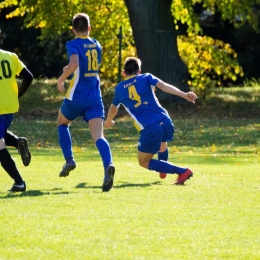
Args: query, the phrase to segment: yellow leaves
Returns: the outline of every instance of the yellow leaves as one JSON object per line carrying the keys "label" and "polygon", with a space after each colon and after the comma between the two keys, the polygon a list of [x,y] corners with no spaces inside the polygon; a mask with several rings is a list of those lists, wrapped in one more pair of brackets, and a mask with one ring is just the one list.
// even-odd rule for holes
{"label": "yellow leaves", "polygon": [[118,36],[119,27],[123,25],[123,33],[122,44],[123,48],[122,55],[122,62],[126,56],[136,56],[136,50],[133,46],[133,37],[129,19],[127,9],[123,0],[112,0],[108,1],[94,0],[88,0],[86,5],[85,1],[73,0],[55,0],[49,1],[27,0],[20,1],[14,0],[7,0],[3,1],[0,1],[0,9],[20,4],[14,11],[7,15],[7,18],[12,18],[18,16],[22,16],[26,14],[24,21],[26,27],[35,27],[41,29],[41,39],[47,38],[50,36],[54,38],[57,37],[65,32],[71,31],[71,21],[74,14],[80,12],[87,12],[90,18],[92,29],[90,36],[99,40],[103,48],[103,54],[101,67],[103,78],[117,82],[118,70],[118,45],[119,41]]}
{"label": "yellow leaves", "polygon": [[212,55],[208,52],[202,52],[202,55],[201,55],[203,59],[208,60],[206,61],[211,61],[212,59]]}
{"label": "yellow leaves", "polygon": [[73,148],[73,152],[82,153],[83,151],[81,147],[76,146],[74,147]]}
{"label": "yellow leaves", "polygon": [[7,19],[13,18],[13,14],[11,13],[7,15],[6,16]]}
{"label": "yellow leaves", "polygon": [[235,68],[235,73],[238,74],[240,73],[240,68],[241,67],[237,66]]}
{"label": "yellow leaves", "polygon": [[211,153],[212,151],[213,153],[217,151],[217,148],[215,144],[213,144],[210,149]]}
{"label": "yellow leaves", "polygon": [[[10,13],[6,15],[7,20],[8,19],[19,16],[24,16],[25,12],[27,9],[27,7],[25,6],[23,7],[19,7],[15,9],[15,10]],[[1,6],[0,8],[1,10]]]}
{"label": "yellow leaves", "polygon": [[44,28],[46,25],[46,21],[42,21],[35,27],[38,28]]}
{"label": "yellow leaves", "polygon": [[16,0],[4,0],[6,1],[2,1],[0,4],[0,9],[10,7],[14,5],[18,5],[18,1]]}
{"label": "yellow leaves", "polygon": [[230,45],[226,43],[225,45],[224,43],[223,49],[228,50],[230,49]]}
{"label": "yellow leaves", "polygon": [[221,75],[221,69],[218,65],[215,69],[215,72],[219,75]]}
{"label": "yellow leaves", "polygon": [[231,79],[234,81],[238,80],[237,79],[237,76],[236,75],[232,75]]}
{"label": "yellow leaves", "polygon": [[184,8],[181,13],[183,15],[188,15],[188,13],[189,13],[187,8]]}
{"label": "yellow leaves", "polygon": [[236,59],[235,60],[236,55],[235,51],[230,47],[230,45],[219,40],[215,40],[210,37],[197,35],[189,31],[188,37],[184,36],[179,36],[177,41],[178,45],[178,49],[181,57],[187,66],[192,79],[189,83],[189,85],[197,90],[203,90],[208,87],[213,87],[217,85],[219,86],[223,80],[231,79],[236,82],[238,75],[242,77],[243,73],[242,67],[240,67]]}

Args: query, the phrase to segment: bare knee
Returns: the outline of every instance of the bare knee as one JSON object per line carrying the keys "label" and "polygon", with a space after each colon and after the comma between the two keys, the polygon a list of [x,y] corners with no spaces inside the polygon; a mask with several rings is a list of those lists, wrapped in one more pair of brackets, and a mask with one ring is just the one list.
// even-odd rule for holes
{"label": "bare knee", "polygon": [[148,169],[148,166],[150,161],[140,160],[139,161],[139,165],[144,168]]}
{"label": "bare knee", "polygon": [[59,110],[57,122],[57,126],[64,125],[70,126],[69,125],[72,121],[65,118],[66,117],[62,114],[61,110]]}

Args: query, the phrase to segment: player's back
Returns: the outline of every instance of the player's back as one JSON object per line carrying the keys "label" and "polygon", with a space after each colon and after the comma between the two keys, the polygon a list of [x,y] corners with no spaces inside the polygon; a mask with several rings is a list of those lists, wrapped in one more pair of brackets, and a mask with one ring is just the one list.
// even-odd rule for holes
{"label": "player's back", "polygon": [[152,124],[164,118],[169,116],[167,112],[160,104],[154,92],[157,81],[158,83],[158,79],[151,74],[147,73],[145,74],[141,74],[130,78],[122,82],[118,85],[116,89],[115,98],[113,104],[117,106],[120,103],[124,105],[126,109],[133,118],[139,122],[142,126],[141,128]]}
{"label": "player's back", "polygon": [[79,66],[73,74],[70,83],[70,87],[67,93],[66,97],[69,99],[80,99],[84,97],[89,97],[94,98],[100,96],[100,81],[98,72],[101,61],[101,54],[102,50],[101,46],[98,41],[89,37],[78,37],[73,40],[68,42],[67,42],[66,46],[68,53],[69,58],[73,54],[78,55],[79,62]]}
{"label": "player's back", "polygon": [[17,112],[19,107],[18,98],[18,86],[16,80],[16,75],[18,75],[25,66],[18,58],[16,54],[11,52],[5,51],[0,49],[0,105],[0,114],[4,114]]}

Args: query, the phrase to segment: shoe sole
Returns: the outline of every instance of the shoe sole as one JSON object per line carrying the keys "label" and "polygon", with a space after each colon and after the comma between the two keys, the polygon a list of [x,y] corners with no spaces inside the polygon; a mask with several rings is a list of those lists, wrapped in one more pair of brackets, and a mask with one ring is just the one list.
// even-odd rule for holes
{"label": "shoe sole", "polygon": [[13,185],[11,189],[7,191],[12,192],[25,192],[26,190],[26,185],[24,182],[24,187],[22,188],[18,187]]}
{"label": "shoe sole", "polygon": [[113,183],[115,171],[115,167],[113,166],[109,166],[108,172],[109,176],[108,180],[105,183],[105,180],[102,187],[102,191],[104,192],[108,192],[113,186]]}
{"label": "shoe sole", "polygon": [[7,191],[12,192],[25,192],[27,190],[25,189],[20,189],[22,190],[18,189],[20,190],[16,189],[11,189]]}
{"label": "shoe sole", "polygon": [[174,183],[174,185],[184,185],[184,182],[191,178],[192,176],[193,178],[193,173],[192,173],[186,178],[187,179],[182,182],[178,183]]}
{"label": "shoe sole", "polygon": [[28,143],[27,139],[23,138],[19,138],[18,141],[18,152],[20,153],[22,161],[23,161],[24,166],[28,166],[30,163],[31,159],[31,155],[28,147]]}
{"label": "shoe sole", "polygon": [[76,165],[69,165],[69,166],[65,168],[67,169],[62,170],[59,175],[59,177],[67,177],[69,175],[70,171],[74,170],[76,167]]}

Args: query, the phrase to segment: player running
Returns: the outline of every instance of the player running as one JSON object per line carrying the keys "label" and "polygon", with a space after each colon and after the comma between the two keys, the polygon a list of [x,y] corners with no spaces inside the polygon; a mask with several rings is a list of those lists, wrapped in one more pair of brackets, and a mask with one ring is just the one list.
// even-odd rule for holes
{"label": "player running", "polygon": [[[67,42],[66,47],[69,59],[69,64],[63,69],[63,73],[58,80],[57,87],[60,92],[66,92],[66,95],[59,111],[58,118],[58,133],[60,146],[66,161],[60,173],[59,177],[64,177],[68,176],[70,171],[76,168],[76,163],[72,151],[72,143],[69,128],[70,123],[79,116],[82,116],[84,121],[88,123],[90,131],[93,141],[98,149],[103,162],[104,170],[104,181],[101,189],[106,192],[112,189],[115,170],[112,160],[112,156],[109,144],[103,134],[103,130],[104,108],[100,89],[99,68],[101,61],[101,56],[102,48],[99,42],[95,39],[88,37],[91,29],[88,14],[80,13],[74,16],[72,22],[72,30],[75,35],[75,39]],[[65,91],[64,84],[65,79],[70,76],[70,85],[67,91]]]}
{"label": "player running", "polygon": [[[20,138],[7,131],[12,122],[14,113],[18,112],[19,106],[19,102],[18,98],[22,96],[33,80],[33,76],[16,54],[11,52],[5,51],[0,49],[0,161],[3,168],[15,182],[9,191],[14,192],[22,192],[26,190],[26,184],[19,172],[14,161],[6,148],[6,145],[14,146],[17,148],[21,155],[25,166],[29,165],[31,158],[30,152],[29,152],[26,138]],[[19,89],[16,80],[16,76],[22,77],[22,82]]]}
{"label": "player running", "polygon": [[[186,93],[173,86],[166,83],[149,73],[141,74],[141,60],[134,57],[130,57],[125,60],[123,75],[128,78],[117,85],[113,101],[109,109],[106,121],[105,122],[105,127],[110,127],[114,125],[113,119],[116,115],[121,103],[133,119],[135,126],[140,133],[140,138],[138,144],[138,160],[141,167],[160,173],[162,178],[164,174],[178,174],[177,180],[173,183],[177,185],[183,184],[188,179],[193,176],[193,172],[188,168],[177,166],[167,162],[168,156],[167,141],[173,140],[174,127],[168,113],[160,104],[156,97],[154,92],[156,88],[160,88],[161,90],[170,94],[176,95],[181,97],[194,104],[197,98],[196,94],[192,92],[188,92]],[[152,158],[158,152],[158,160]]]}

